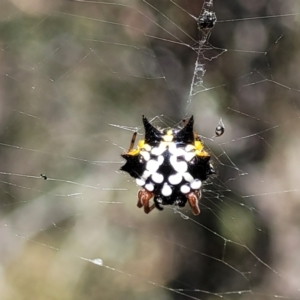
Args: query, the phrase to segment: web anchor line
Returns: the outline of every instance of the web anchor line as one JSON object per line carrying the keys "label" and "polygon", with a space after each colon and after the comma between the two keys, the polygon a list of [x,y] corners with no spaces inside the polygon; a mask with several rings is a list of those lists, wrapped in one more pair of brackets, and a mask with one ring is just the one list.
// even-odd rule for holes
{"label": "web anchor line", "polygon": [[198,34],[199,36],[198,41],[199,41],[195,48],[197,55],[197,59],[196,57],[194,72],[190,89],[188,101],[188,106],[191,102],[193,97],[197,92],[200,87],[204,89],[203,82],[203,78],[205,74],[205,65],[202,61],[203,57],[203,51],[208,44],[208,41],[212,30],[217,20],[216,14],[213,10],[213,0],[206,0],[203,5],[200,13],[199,17],[195,19],[197,23]]}

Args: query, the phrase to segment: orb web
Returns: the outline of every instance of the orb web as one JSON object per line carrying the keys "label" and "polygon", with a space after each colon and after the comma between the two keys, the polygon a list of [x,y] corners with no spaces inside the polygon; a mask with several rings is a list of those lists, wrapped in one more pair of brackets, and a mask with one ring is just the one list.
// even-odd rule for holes
{"label": "orb web", "polygon": [[[39,299],[221,299],[299,299],[299,187],[299,94],[299,11],[298,2],[273,0],[254,3],[245,1],[127,1],[26,1],[7,1],[0,4],[1,52],[0,168],[1,256],[0,299]],[[180,127],[190,114],[194,115],[196,132],[200,134],[211,157],[218,176],[203,183],[200,216],[194,217],[187,206],[183,208],[167,207],[162,211],[155,210],[148,215],[136,207],[138,185],[130,177],[118,170],[124,162],[119,155],[126,151],[133,132],[138,131],[137,140],[143,138],[142,114],[147,116],[153,125],[161,127]],[[216,138],[217,125],[225,125],[225,134]]]}

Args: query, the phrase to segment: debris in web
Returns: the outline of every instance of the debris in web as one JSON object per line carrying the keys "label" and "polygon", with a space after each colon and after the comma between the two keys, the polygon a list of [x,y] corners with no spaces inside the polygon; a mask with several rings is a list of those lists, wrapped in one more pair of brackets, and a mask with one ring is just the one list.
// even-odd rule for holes
{"label": "debris in web", "polygon": [[197,57],[195,63],[194,73],[192,79],[189,96],[188,103],[190,104],[194,95],[198,92],[205,89],[203,85],[203,78],[205,74],[205,66],[203,54],[206,48],[210,47],[208,43],[209,38],[212,30],[217,22],[217,18],[215,13],[213,10],[213,0],[206,0],[203,5],[199,17],[195,19],[197,23],[198,34],[199,36],[197,46],[196,44],[194,48],[197,54]]}

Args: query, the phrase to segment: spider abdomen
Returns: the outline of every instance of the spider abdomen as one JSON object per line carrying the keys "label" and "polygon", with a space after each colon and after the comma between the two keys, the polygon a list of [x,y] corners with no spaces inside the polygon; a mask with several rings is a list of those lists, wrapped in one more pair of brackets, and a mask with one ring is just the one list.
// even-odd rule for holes
{"label": "spider abdomen", "polygon": [[[180,130],[172,129],[159,130],[152,126],[144,116],[145,139],[138,142],[137,150],[130,148],[128,152],[122,156],[126,159],[126,164],[120,169],[127,172],[136,179],[136,183],[142,188],[139,192],[138,207],[144,206],[145,212],[148,213],[155,207],[162,210],[161,205],[175,205],[183,207],[188,201],[195,215],[201,213],[197,203],[201,196],[202,181],[204,181],[215,172],[210,162],[210,156],[204,149],[203,144],[198,136],[196,136],[193,130],[193,117],[191,117],[184,127]],[[149,200],[154,196],[154,206],[149,207]]]}

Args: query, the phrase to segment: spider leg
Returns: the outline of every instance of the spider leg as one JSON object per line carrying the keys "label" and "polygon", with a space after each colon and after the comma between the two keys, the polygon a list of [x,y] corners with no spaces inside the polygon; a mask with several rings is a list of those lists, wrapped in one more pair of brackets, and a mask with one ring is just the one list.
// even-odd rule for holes
{"label": "spider leg", "polygon": [[186,195],[188,202],[194,215],[198,215],[200,214],[199,201],[199,200],[201,196],[201,191],[194,191],[196,192],[191,192]]}
{"label": "spider leg", "polygon": [[192,133],[194,134],[194,137],[195,141],[201,140],[199,136],[196,132]]}
{"label": "spider leg", "polygon": [[129,147],[128,152],[129,152],[133,149],[137,134],[137,132],[134,132],[132,136],[132,137]]}
{"label": "spider leg", "polygon": [[150,206],[149,207],[149,202],[152,197],[153,197],[153,193],[150,192],[145,189],[140,189],[138,193],[138,201],[137,205],[140,209],[143,205],[144,207],[144,211],[147,215],[149,213],[155,208],[155,204],[153,204]]}

